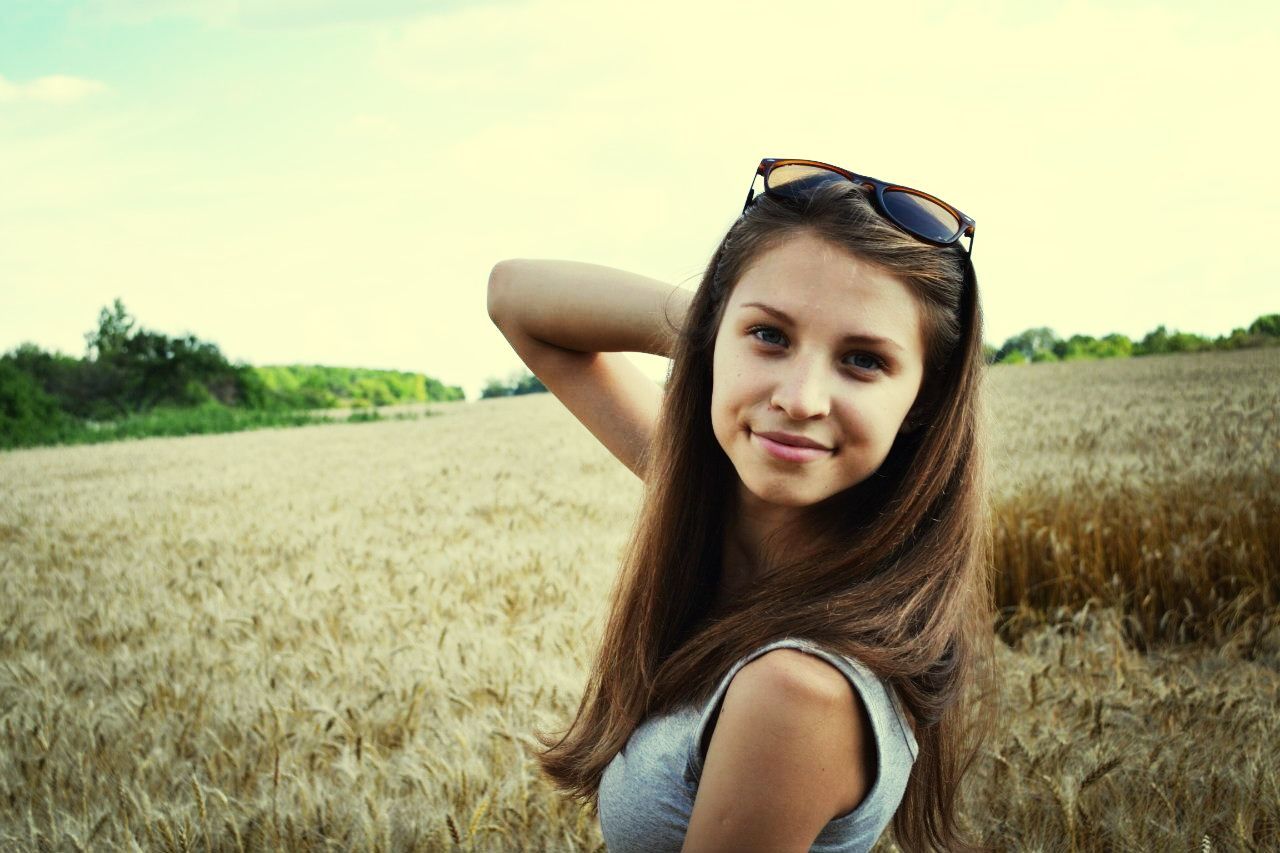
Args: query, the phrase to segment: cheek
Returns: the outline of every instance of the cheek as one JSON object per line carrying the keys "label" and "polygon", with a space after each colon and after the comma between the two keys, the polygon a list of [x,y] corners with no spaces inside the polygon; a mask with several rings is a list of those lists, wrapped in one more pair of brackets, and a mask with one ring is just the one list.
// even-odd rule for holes
{"label": "cheek", "polygon": [[860,399],[848,401],[838,416],[844,425],[845,432],[855,443],[870,447],[887,448],[894,440],[906,410],[901,407],[901,400],[880,398],[869,395]]}
{"label": "cheek", "polygon": [[722,447],[727,450],[726,444],[732,433],[736,419],[726,381],[721,377],[714,377],[711,398],[711,419],[713,432]]}
{"label": "cheek", "polygon": [[732,410],[735,391],[735,380],[721,348],[722,342],[718,340],[713,356],[711,399],[711,413],[713,429],[722,442],[725,437],[721,432],[727,425],[727,421],[734,417]]}

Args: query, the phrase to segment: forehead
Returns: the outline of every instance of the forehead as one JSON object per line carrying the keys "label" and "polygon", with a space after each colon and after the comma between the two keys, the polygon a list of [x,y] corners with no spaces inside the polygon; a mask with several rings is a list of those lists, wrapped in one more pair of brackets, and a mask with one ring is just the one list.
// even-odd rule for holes
{"label": "forehead", "polygon": [[748,303],[764,303],[788,315],[796,322],[823,336],[865,335],[890,338],[909,350],[922,354],[923,346],[919,304],[904,282],[895,276],[858,258],[840,247],[806,234],[796,236],[760,255],[742,275],[730,298],[726,314],[759,311],[756,307],[743,307]]}

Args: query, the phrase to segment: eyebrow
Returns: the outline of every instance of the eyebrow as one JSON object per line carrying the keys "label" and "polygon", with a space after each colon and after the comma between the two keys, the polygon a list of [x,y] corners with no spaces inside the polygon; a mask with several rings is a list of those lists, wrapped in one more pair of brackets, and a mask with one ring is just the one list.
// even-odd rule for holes
{"label": "eyebrow", "polygon": [[[901,345],[891,339],[869,335],[851,334],[846,336],[842,339],[841,344],[852,343],[867,343],[880,345],[901,351],[905,351]],[[782,310],[759,302],[749,302],[741,305],[742,308],[755,307],[790,325],[795,325],[795,321]]]}

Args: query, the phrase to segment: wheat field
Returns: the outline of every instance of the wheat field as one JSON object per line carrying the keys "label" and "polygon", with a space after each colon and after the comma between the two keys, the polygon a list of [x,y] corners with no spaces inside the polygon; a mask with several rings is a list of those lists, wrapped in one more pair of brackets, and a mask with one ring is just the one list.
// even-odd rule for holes
{"label": "wheat field", "polygon": [[[638,506],[641,485],[548,394],[434,406],[435,417],[0,453],[0,847],[9,850],[602,850],[599,826],[586,810],[562,799],[534,772],[532,727],[556,728],[575,708],[621,550]],[[1001,726],[963,790],[966,822],[997,850],[1244,850],[1280,848],[1280,512],[1280,349],[999,368],[990,371],[994,540],[1000,607]]]}

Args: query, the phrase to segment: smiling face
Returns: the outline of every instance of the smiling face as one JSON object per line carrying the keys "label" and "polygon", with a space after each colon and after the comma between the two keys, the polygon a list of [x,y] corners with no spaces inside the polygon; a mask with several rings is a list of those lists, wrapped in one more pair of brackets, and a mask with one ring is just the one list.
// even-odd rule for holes
{"label": "smiling face", "polygon": [[[760,256],[740,278],[725,308],[714,347],[711,413],[714,434],[739,475],[739,511],[762,522],[768,516],[784,517],[864,481],[883,463],[922,385],[924,349],[919,305],[901,280],[808,233],[795,236]],[[804,439],[818,446],[808,449],[785,446]]]}

